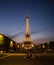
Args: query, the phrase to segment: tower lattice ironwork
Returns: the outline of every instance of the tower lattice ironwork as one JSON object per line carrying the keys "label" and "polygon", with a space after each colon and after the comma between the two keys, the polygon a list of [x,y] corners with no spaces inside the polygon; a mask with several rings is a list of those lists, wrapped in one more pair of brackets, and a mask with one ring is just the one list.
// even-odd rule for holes
{"label": "tower lattice ironwork", "polygon": [[26,16],[26,32],[24,40],[23,45],[25,49],[32,49],[33,48],[33,44],[31,39],[30,36],[29,24],[29,18],[30,17]]}

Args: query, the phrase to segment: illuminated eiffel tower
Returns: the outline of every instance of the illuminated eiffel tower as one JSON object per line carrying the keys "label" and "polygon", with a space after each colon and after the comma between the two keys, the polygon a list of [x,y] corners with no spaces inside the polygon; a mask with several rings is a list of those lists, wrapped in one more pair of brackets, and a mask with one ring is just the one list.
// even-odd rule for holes
{"label": "illuminated eiffel tower", "polygon": [[24,40],[22,47],[24,47],[24,49],[32,49],[34,46],[30,37],[30,33],[29,26],[29,18],[30,17],[26,16],[26,32]]}

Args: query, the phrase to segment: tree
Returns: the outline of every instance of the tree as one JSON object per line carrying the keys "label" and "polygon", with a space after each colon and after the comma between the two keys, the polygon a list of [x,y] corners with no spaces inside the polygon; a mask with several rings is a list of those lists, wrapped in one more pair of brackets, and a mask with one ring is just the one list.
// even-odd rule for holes
{"label": "tree", "polygon": [[54,41],[50,41],[49,44],[50,48],[54,50]]}

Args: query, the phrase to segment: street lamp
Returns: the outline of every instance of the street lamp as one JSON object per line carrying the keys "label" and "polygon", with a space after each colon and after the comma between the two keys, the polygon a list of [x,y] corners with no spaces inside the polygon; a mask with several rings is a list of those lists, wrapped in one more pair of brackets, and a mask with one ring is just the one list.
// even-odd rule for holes
{"label": "street lamp", "polygon": [[42,47],[45,48],[45,47],[44,43]]}

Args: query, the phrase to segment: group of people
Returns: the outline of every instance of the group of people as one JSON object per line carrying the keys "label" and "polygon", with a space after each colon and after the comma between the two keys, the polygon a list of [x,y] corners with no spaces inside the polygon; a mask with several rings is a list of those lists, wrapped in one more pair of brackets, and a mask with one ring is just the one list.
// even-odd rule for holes
{"label": "group of people", "polygon": [[24,58],[35,58],[35,54],[30,52],[31,53],[26,53],[26,57]]}

